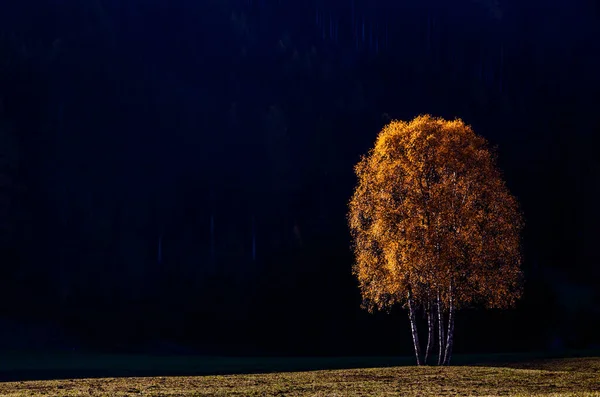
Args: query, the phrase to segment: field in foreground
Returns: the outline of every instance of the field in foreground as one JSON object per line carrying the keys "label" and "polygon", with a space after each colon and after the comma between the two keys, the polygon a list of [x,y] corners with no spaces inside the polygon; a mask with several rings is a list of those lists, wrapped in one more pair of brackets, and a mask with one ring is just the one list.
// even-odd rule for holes
{"label": "field in foreground", "polygon": [[494,366],[460,366],[443,368],[431,367],[401,367],[273,373],[267,374],[182,377],[137,377],[11,382],[0,383],[0,396],[89,396],[204,396],[208,395],[235,396],[271,396],[275,395],[296,396],[368,396],[372,395],[401,396],[496,396],[505,395],[528,396],[600,396],[600,358],[578,358],[574,359],[547,360]]}

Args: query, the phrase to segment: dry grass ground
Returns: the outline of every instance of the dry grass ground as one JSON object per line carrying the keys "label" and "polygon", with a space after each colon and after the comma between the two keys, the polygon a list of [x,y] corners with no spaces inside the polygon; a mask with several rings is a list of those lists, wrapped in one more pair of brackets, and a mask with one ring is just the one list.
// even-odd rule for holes
{"label": "dry grass ground", "polygon": [[401,367],[272,373],[266,374],[182,377],[143,377],[86,379],[10,382],[0,383],[0,395],[17,397],[26,396],[231,396],[369,396],[377,395],[394,396],[600,396],[600,358],[576,358],[491,366],[460,366],[443,368],[433,367]]}

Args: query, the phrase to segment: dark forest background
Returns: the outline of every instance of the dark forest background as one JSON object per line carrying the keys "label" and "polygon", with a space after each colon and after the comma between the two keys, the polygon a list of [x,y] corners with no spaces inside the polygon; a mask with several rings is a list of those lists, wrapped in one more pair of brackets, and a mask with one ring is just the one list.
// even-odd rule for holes
{"label": "dark forest background", "polygon": [[462,118],[498,148],[499,162],[511,190],[520,200],[526,221],[524,244],[525,296],[514,311],[469,310],[458,313],[456,352],[486,352],[597,347],[600,343],[600,164],[596,142],[600,127],[600,8],[595,1],[555,0],[500,1],[300,0],[21,0],[0,2],[0,348],[89,348],[117,351],[190,351],[215,354],[411,354],[410,331],[403,310],[371,315],[361,310],[359,291],[350,271],[353,261],[345,215],[355,180],[352,167],[369,148],[383,125],[391,119],[409,119],[421,113]]}

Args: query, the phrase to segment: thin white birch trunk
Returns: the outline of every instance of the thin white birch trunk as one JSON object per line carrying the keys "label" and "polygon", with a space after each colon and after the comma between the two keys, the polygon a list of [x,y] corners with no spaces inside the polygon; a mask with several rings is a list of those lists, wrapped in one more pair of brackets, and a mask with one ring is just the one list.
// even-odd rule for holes
{"label": "thin white birch trunk", "polygon": [[453,344],[454,322],[455,309],[453,301],[453,296],[452,283],[450,287],[449,306],[448,329],[446,347],[444,357],[444,365],[449,365],[451,357]]}
{"label": "thin white birch trunk", "polygon": [[435,330],[435,306],[431,300],[428,304],[427,312],[428,332],[428,338],[426,350],[424,360],[424,364],[426,365],[433,349],[433,345],[435,344],[434,336]]}
{"label": "thin white birch trunk", "polygon": [[438,365],[443,365],[443,358],[445,350],[444,326],[444,320],[443,309],[439,292],[438,290],[437,301],[438,327],[439,339],[439,346]]}
{"label": "thin white birch trunk", "polygon": [[408,300],[409,316],[414,347],[418,366],[422,365],[420,344],[417,330],[416,317],[416,309],[413,300],[411,292],[409,290],[408,295]]}

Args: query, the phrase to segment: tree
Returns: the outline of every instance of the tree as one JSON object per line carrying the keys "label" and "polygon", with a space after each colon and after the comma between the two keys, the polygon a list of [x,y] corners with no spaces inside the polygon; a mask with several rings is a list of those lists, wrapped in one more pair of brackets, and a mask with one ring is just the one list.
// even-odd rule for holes
{"label": "tree", "polygon": [[[487,142],[459,119],[450,121],[425,115],[408,122],[393,121],[380,132],[374,147],[354,168],[359,181],[349,205],[348,216],[356,261],[353,271],[358,280],[364,305],[368,310],[387,309],[397,303],[407,305],[418,366],[423,363],[417,329],[416,313],[419,308],[425,309],[429,330],[426,357],[430,357],[438,322],[439,364],[449,364],[453,342],[455,309],[475,304],[482,304],[491,308],[509,308],[521,295],[520,246],[520,231],[523,224],[517,201],[509,192],[496,165],[496,159]],[[447,330],[444,336],[444,323],[447,318]]]}

